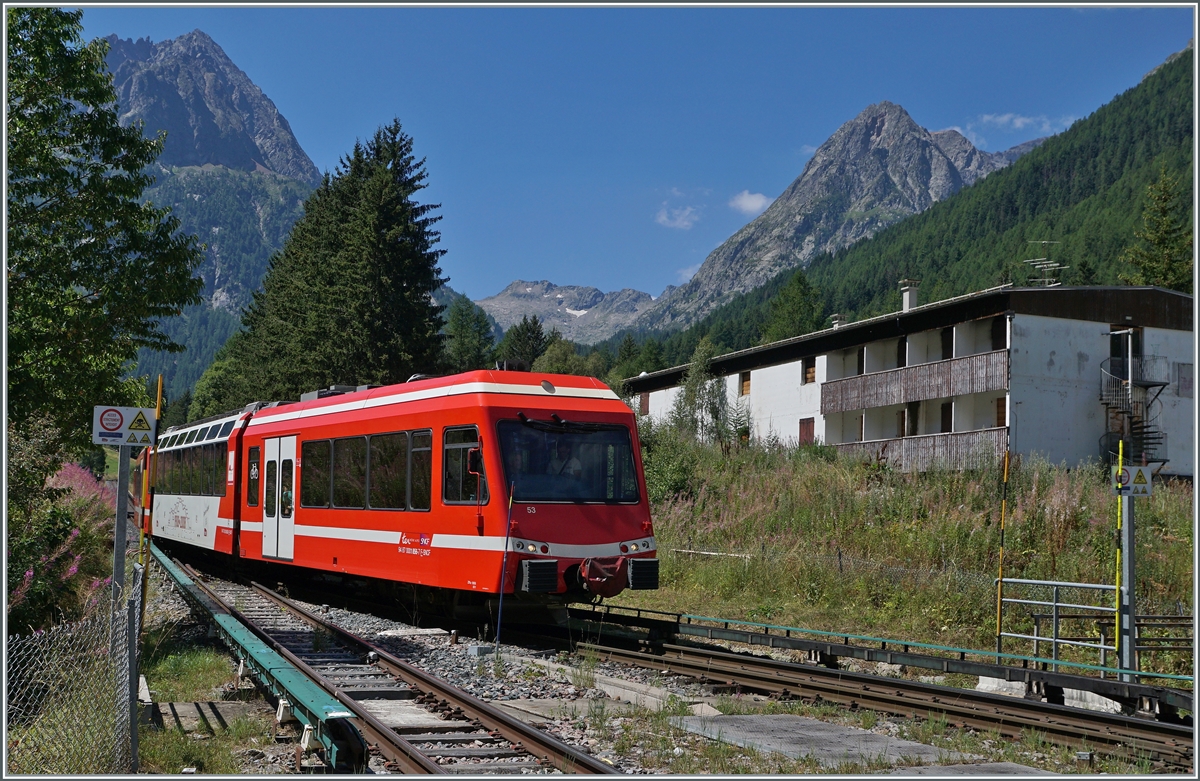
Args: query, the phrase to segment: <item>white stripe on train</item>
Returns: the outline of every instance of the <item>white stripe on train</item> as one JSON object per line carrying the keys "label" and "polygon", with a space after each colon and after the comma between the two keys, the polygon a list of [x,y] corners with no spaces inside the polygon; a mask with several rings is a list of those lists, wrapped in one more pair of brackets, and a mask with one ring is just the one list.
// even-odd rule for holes
{"label": "white stripe on train", "polygon": [[[621,555],[620,545],[638,545],[637,552],[656,550],[654,537],[645,537],[622,542],[587,545],[574,545],[543,542],[514,537],[509,540],[509,551],[568,558],[584,558]],[[297,536],[399,545],[401,541],[401,532],[341,527],[296,525],[294,529]],[[428,547],[453,550],[470,550],[502,552],[504,548],[504,538],[492,536],[433,534]],[[260,522],[241,522],[242,531],[261,533],[264,525]],[[540,549],[544,543],[549,551],[543,555]],[[233,525],[226,519],[221,519],[221,525]],[[420,536],[415,533],[410,533],[410,538]]]}
{"label": "white stripe on train", "polygon": [[275,408],[257,413],[247,425],[253,426],[339,413],[400,403],[452,396],[480,393],[619,400],[619,396],[610,389],[564,387],[555,389],[552,393],[537,385],[521,385],[504,383],[475,382],[414,391],[404,392],[310,409],[275,413]]}

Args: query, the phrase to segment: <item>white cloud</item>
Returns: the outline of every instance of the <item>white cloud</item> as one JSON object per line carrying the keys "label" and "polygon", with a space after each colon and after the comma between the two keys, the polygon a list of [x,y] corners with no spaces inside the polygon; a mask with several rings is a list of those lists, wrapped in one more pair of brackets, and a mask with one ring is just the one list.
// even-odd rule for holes
{"label": "white cloud", "polygon": [[1073,117],[1066,116],[1055,119],[1050,118],[1045,115],[1031,116],[1022,115],[1012,112],[1000,114],[986,114],[979,116],[980,124],[1018,131],[1030,128],[1038,132],[1048,134],[1055,133],[1067,128],[1074,121]]}
{"label": "white cloud", "polygon": [[732,198],[727,204],[732,208],[746,215],[756,216],[765,210],[773,200],[761,193],[751,193],[747,190],[743,190]]}
{"label": "white cloud", "polygon": [[974,130],[974,126],[969,124],[966,128],[959,126],[950,126],[944,130],[952,130],[956,131],[965,137],[974,146],[979,149],[986,149],[988,144],[987,139],[979,134]]}
{"label": "white cloud", "polygon": [[687,230],[691,228],[699,219],[698,209],[691,206],[679,208],[671,208],[664,203],[663,207],[658,212],[655,219],[657,223],[666,227]]}
{"label": "white cloud", "polygon": [[698,263],[691,266],[676,271],[680,284],[685,283],[691,279],[699,269],[702,264]]}
{"label": "white cloud", "polygon": [[818,147],[806,144],[801,146],[802,153],[807,154],[813,154],[817,151]]}

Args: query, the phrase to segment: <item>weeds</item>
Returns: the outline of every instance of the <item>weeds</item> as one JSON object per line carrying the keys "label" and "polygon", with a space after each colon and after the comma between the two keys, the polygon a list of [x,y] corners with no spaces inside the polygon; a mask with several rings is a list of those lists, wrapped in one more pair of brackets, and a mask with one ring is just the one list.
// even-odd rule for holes
{"label": "weeds", "polygon": [[579,661],[572,668],[570,675],[570,683],[578,689],[587,690],[595,687],[595,670],[600,659],[595,652],[586,648],[579,656]]}
{"label": "weeds", "polygon": [[272,736],[272,726],[269,721],[250,717],[241,717],[230,722],[228,729],[213,733],[185,733],[178,729],[142,730],[139,735],[139,765],[142,772],[176,774],[186,767],[194,767],[197,773],[212,774],[235,774],[240,770],[235,749],[253,741],[269,742]]}

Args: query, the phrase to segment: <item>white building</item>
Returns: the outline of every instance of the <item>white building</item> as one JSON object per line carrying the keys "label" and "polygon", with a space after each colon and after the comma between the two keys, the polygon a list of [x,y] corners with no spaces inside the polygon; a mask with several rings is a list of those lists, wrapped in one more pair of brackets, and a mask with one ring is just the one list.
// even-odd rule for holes
{"label": "white building", "polygon": [[[1127,458],[1136,463],[1163,463],[1162,474],[1193,476],[1193,297],[1155,287],[1003,287],[919,306],[916,283],[905,284],[903,311],[851,323],[838,323],[823,331],[721,356],[713,361],[712,372],[725,382],[730,401],[749,409],[753,435],[803,443],[816,441],[886,460],[905,470],[924,470],[936,461],[957,467],[1005,452],[1039,455],[1055,464],[1114,458],[1123,439]],[[686,365],[627,380],[630,388],[640,396],[640,412],[661,419],[671,410]]]}

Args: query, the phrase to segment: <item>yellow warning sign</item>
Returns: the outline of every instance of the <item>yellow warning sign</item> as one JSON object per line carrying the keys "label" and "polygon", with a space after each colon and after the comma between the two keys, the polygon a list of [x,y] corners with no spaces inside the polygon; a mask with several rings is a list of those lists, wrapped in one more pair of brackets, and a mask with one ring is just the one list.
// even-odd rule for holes
{"label": "yellow warning sign", "polygon": [[140,442],[145,444],[149,444],[150,442],[148,435],[144,434],[143,434],[141,438]]}
{"label": "yellow warning sign", "polygon": [[131,432],[126,442],[128,444],[138,444],[138,439],[136,434]]}
{"label": "yellow warning sign", "polygon": [[151,426],[143,412],[139,410],[132,422],[128,425],[128,430],[133,431],[141,431],[148,432],[153,430]]}
{"label": "yellow warning sign", "polygon": [[1147,482],[1144,471],[1138,469],[1136,472],[1135,476],[1133,480],[1133,484],[1138,485],[1143,485],[1147,484]]}

